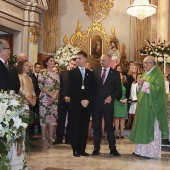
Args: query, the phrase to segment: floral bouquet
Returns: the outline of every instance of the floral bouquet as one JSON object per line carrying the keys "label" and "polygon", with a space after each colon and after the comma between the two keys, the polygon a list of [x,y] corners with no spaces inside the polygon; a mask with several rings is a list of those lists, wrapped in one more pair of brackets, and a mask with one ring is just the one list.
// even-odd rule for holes
{"label": "floral bouquet", "polygon": [[155,59],[158,64],[158,65],[164,63],[162,62],[166,61],[166,63],[170,63],[170,42],[159,42],[161,41],[155,42],[155,41],[151,43],[152,42],[146,41],[147,42],[147,46],[143,47],[140,51],[141,55],[144,56],[150,55],[155,57]]}
{"label": "floral bouquet", "polygon": [[21,143],[24,141],[25,135],[25,130],[29,122],[29,109],[27,105],[24,102],[25,99],[19,95],[15,94],[15,92],[11,90],[12,91],[6,92],[8,91],[1,91],[0,94],[0,169],[9,169],[9,161],[7,157],[7,154],[10,148],[10,144],[17,142]]}
{"label": "floral bouquet", "polygon": [[72,58],[76,58],[76,54],[81,50],[77,47],[73,47],[72,45],[68,44],[67,45],[60,47],[56,53],[55,60],[57,62],[58,62],[60,67],[64,67],[65,68],[67,67],[69,63]]}

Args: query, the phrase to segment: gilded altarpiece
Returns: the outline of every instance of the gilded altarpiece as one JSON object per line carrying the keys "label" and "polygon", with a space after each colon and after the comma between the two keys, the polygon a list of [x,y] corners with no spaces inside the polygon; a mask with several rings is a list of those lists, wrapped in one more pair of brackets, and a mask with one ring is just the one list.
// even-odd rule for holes
{"label": "gilded altarpiece", "polygon": [[[111,33],[109,36],[103,27],[101,23],[102,20],[106,18],[109,14],[110,9],[114,6],[113,0],[104,0],[106,1],[100,0],[79,0],[84,3],[84,11],[85,11],[87,16],[88,16],[93,20],[92,25],[87,28],[87,30],[83,31],[82,29],[82,25],[79,20],[75,31],[75,34],[71,36],[70,40],[70,44],[78,47],[84,51],[89,55],[88,60],[91,63],[92,67],[99,65],[99,61],[101,56],[101,54],[108,52],[110,48],[110,41],[115,37],[115,30],[113,26],[111,29]],[[125,55],[126,57],[125,49],[126,49],[125,44],[122,45],[122,49],[120,51],[120,43],[118,46],[119,50],[124,57]],[[68,38],[66,35],[63,40],[65,45],[66,44],[68,43]]]}
{"label": "gilded altarpiece", "polygon": [[[98,63],[99,60],[101,55],[96,55],[95,52],[99,51],[99,54],[105,53],[108,52],[108,51],[110,47],[110,39],[111,41],[112,37],[115,37],[115,31],[113,27],[111,30],[111,35],[108,35],[103,27],[101,23],[93,22],[91,26],[85,31],[83,31],[81,30],[82,26],[80,22],[78,21],[76,30],[74,35],[71,36],[70,41],[71,45],[76,46],[80,48],[84,51],[90,56],[88,60],[90,60],[89,63],[90,61],[93,65]],[[92,41],[95,40],[97,41]]]}

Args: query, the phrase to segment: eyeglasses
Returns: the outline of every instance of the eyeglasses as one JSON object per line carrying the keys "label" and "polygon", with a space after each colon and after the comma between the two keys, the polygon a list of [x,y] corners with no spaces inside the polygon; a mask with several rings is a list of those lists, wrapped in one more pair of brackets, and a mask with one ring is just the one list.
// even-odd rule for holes
{"label": "eyeglasses", "polygon": [[151,62],[143,62],[143,65],[153,64]]}
{"label": "eyeglasses", "polygon": [[10,48],[4,48],[2,49],[6,49],[10,50]]}

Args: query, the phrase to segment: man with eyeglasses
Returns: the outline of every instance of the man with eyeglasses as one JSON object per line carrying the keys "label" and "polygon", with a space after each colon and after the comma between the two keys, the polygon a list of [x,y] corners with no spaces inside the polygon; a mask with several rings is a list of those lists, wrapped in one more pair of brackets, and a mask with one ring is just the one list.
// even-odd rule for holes
{"label": "man with eyeglasses", "polygon": [[6,40],[0,39],[0,91],[1,89],[5,91],[8,90],[13,90],[17,93],[18,93],[20,86],[18,74],[14,74],[15,71],[14,70],[13,66],[9,66],[8,63],[8,61],[10,57],[11,53],[9,44]]}
{"label": "man with eyeglasses", "polygon": [[139,156],[150,158],[157,158],[161,157],[161,137],[166,139],[168,136],[167,106],[165,89],[165,84],[163,75],[161,71],[156,64],[155,60],[153,56],[146,56],[143,62],[143,66],[145,71],[138,82],[138,88],[137,86],[138,96],[137,105],[135,117],[133,124],[133,125],[129,139],[136,144],[135,147],[135,151],[132,155]]}

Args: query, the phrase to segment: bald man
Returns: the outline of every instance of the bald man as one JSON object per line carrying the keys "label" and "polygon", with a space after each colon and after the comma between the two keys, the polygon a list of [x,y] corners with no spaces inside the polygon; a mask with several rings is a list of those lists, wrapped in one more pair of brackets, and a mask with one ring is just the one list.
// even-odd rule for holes
{"label": "bald man", "polygon": [[162,73],[161,71],[156,64],[155,60],[153,56],[146,56],[143,62],[143,66],[145,71],[138,82],[138,86],[137,88],[138,92],[137,107],[134,121],[133,125],[129,139],[136,144],[135,147],[135,152],[132,154],[134,155],[151,158],[157,158],[161,157],[161,137],[167,139],[168,137],[168,128],[167,107],[164,78]]}
{"label": "bald man", "polygon": [[101,57],[100,64],[101,62],[101,68],[97,69],[94,70],[95,78],[95,91],[94,106],[92,114],[93,129],[94,135],[94,150],[92,154],[93,155],[99,155],[100,153],[101,133],[101,128],[102,116],[104,115],[106,131],[107,133],[108,142],[109,142],[110,155],[115,156],[120,156],[120,153],[117,151],[116,146],[116,142],[114,134],[113,124],[114,106],[114,99],[120,100],[121,99],[122,91],[121,86],[120,75],[117,71],[112,69],[110,66],[111,60],[111,56],[108,54],[103,54]]}
{"label": "bald man", "polygon": [[28,58],[26,54],[25,53],[21,53],[18,55],[17,62],[22,61],[28,60]]}

